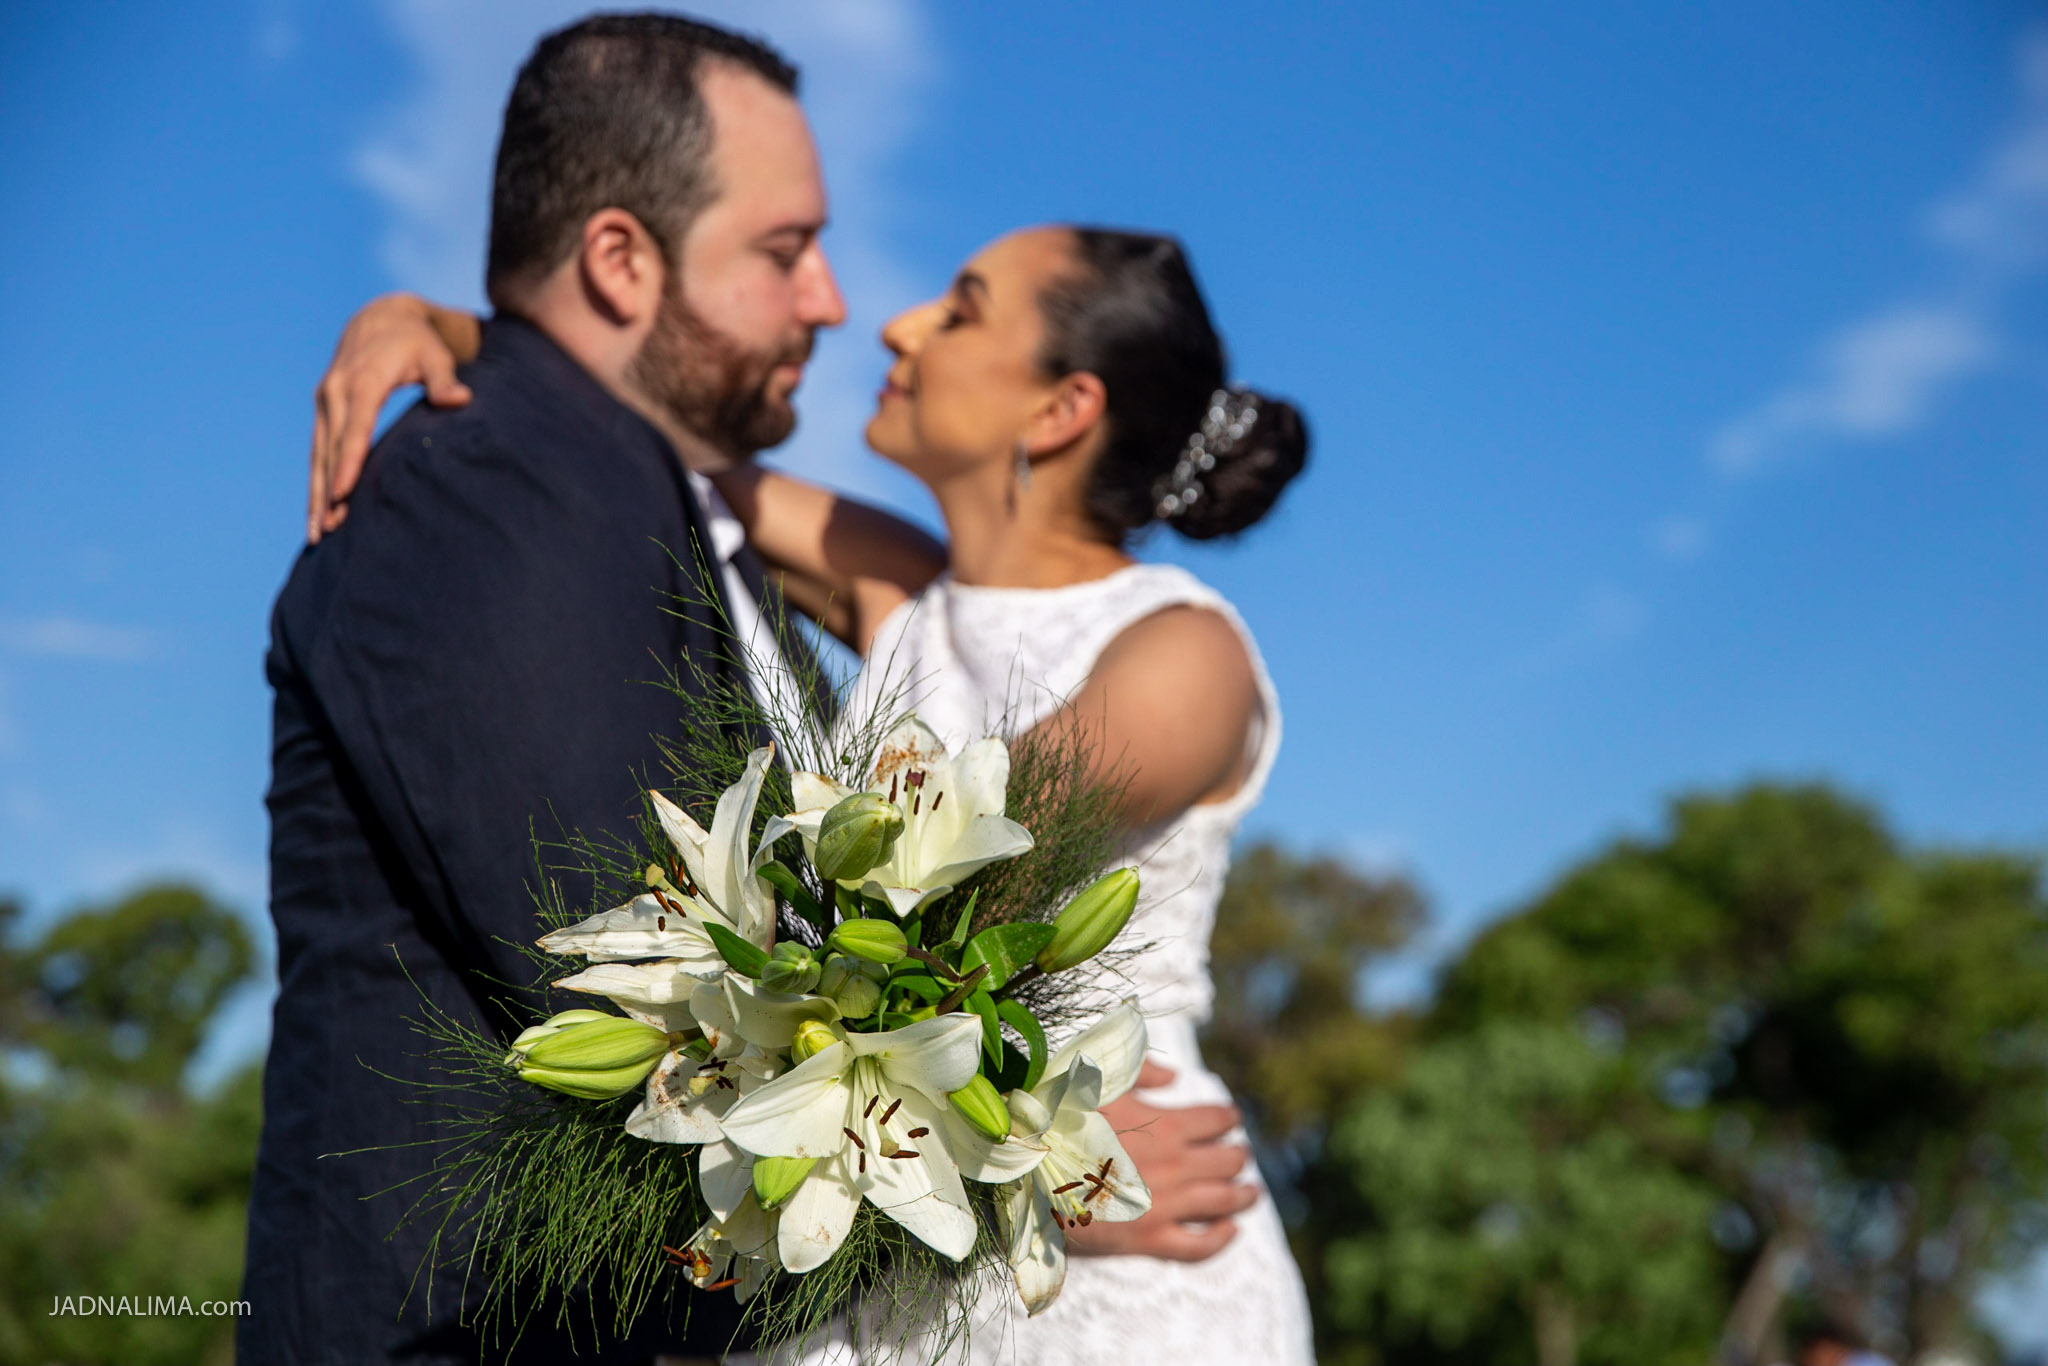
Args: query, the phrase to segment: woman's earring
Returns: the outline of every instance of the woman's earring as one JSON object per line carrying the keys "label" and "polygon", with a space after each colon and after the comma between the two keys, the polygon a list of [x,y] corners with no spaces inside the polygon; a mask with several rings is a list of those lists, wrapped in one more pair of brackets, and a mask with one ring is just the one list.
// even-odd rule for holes
{"label": "woman's earring", "polygon": [[1029,490],[1032,480],[1032,469],[1027,442],[1020,438],[1016,444],[1014,454],[1014,470],[1018,487],[1022,490]]}

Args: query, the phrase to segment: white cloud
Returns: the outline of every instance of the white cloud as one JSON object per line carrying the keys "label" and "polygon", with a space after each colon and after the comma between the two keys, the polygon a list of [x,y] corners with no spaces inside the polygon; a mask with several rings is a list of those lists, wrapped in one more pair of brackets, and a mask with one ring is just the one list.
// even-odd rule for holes
{"label": "white cloud", "polygon": [[[859,434],[881,374],[881,353],[871,340],[887,317],[913,299],[917,278],[888,246],[888,227],[901,211],[890,190],[889,165],[919,113],[935,64],[922,0],[789,0],[771,7],[734,0],[690,4],[692,14],[764,34],[802,68],[804,101],[821,148],[835,221],[826,243],[850,307],[849,326],[822,342],[798,400],[803,423],[785,455],[808,472],[900,501],[915,495],[907,481],[863,454]],[[380,252],[394,283],[458,305],[480,307],[491,168],[503,104],[518,67],[540,35],[589,13],[588,0],[386,0],[382,8],[416,76],[405,100],[354,155],[353,172],[384,204],[390,216]]]}
{"label": "white cloud", "polygon": [[1874,439],[1904,433],[1924,423],[1954,383],[1993,364],[2000,355],[1994,315],[2010,287],[2048,259],[2048,33],[2035,33],[2022,44],[2019,56],[2021,112],[2017,125],[1990,154],[1981,173],[1966,188],[1934,205],[1928,216],[1929,232],[1951,255],[1952,277],[1945,290],[1917,301],[1887,305],[1841,331],[1821,348],[1812,375],[1787,387],[1723,427],[1708,444],[1711,463],[1730,475],[1748,474],[1788,455],[1812,439]]}
{"label": "white cloud", "polygon": [[258,70],[271,71],[288,64],[297,53],[300,45],[299,28],[292,15],[282,8],[274,8],[260,16],[252,37],[252,49]]}
{"label": "white cloud", "polygon": [[1650,538],[1657,551],[1666,558],[1681,562],[1697,559],[1706,549],[1711,538],[1706,524],[1695,518],[1671,516],[1659,520],[1651,527]]}
{"label": "white cloud", "polygon": [[26,657],[125,662],[146,659],[156,652],[157,636],[147,629],[92,622],[65,616],[0,621],[0,650]]}

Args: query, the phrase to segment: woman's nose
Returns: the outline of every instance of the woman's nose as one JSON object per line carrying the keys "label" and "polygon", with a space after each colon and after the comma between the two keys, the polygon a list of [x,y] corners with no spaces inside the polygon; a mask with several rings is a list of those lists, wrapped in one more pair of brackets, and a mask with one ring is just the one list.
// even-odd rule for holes
{"label": "woman's nose", "polygon": [[911,308],[893,318],[882,328],[881,339],[884,346],[899,357],[914,356],[932,329],[933,322],[943,306],[934,301]]}

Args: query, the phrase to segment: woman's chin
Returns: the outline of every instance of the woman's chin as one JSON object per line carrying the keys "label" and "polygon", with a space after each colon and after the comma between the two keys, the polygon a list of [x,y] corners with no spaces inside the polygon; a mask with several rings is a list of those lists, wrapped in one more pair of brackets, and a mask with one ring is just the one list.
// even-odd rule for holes
{"label": "woman's chin", "polygon": [[871,451],[891,463],[915,472],[914,462],[908,458],[909,453],[899,431],[893,430],[897,425],[883,413],[877,412],[868,422],[864,430],[864,440]]}

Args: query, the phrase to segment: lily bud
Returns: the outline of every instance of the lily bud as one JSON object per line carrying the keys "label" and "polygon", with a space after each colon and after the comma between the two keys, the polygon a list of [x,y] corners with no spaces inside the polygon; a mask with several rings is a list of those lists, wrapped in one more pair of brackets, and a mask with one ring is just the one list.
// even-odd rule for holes
{"label": "lily bud", "polygon": [[607,1012],[593,1009],[575,1009],[559,1013],[542,1023],[523,1030],[514,1040],[506,1059],[508,1065],[517,1061],[531,1045],[569,1025],[583,1022],[612,1018]]}
{"label": "lily bud", "polygon": [[1126,868],[1111,872],[1086,888],[1054,919],[1055,935],[1034,960],[1040,971],[1051,973],[1069,969],[1095,956],[1115,938],[1128,922],[1134,910],[1139,890],[1139,877],[1134,870]]}
{"label": "lily bud", "polygon": [[811,950],[800,943],[785,941],[778,944],[762,969],[759,980],[762,986],[768,990],[789,993],[810,992],[819,982],[820,966]]}
{"label": "lily bud", "polygon": [[888,860],[905,824],[901,808],[876,793],[857,793],[840,801],[827,812],[819,827],[814,863],[820,876],[830,881],[856,880]]}
{"label": "lily bud", "polygon": [[1011,1133],[1012,1115],[992,1083],[978,1072],[964,1088],[948,1094],[953,1108],[978,1131],[997,1141],[1007,1139]]}
{"label": "lily bud", "polygon": [[849,1019],[863,1019],[873,1014],[882,999],[882,976],[886,970],[880,965],[843,954],[832,954],[826,960],[816,989],[839,1005],[842,1017]]}
{"label": "lily bud", "polygon": [[788,1199],[809,1175],[816,1162],[814,1158],[780,1156],[768,1156],[755,1158],[752,1176],[753,1188],[762,1209],[772,1209]]}
{"label": "lily bud", "polygon": [[620,1016],[582,1010],[563,1013],[519,1036],[506,1060],[523,1080],[581,1098],[597,1100],[620,1096],[640,1085],[669,1046],[668,1034],[654,1026]]}
{"label": "lily bud", "polygon": [[793,1062],[800,1063],[841,1041],[839,1034],[823,1021],[807,1018],[796,1027],[791,1047],[791,1054]]}
{"label": "lily bud", "polygon": [[892,965],[902,960],[907,954],[907,939],[902,929],[893,921],[876,918],[860,918],[843,921],[834,928],[827,940],[827,947],[882,965]]}

